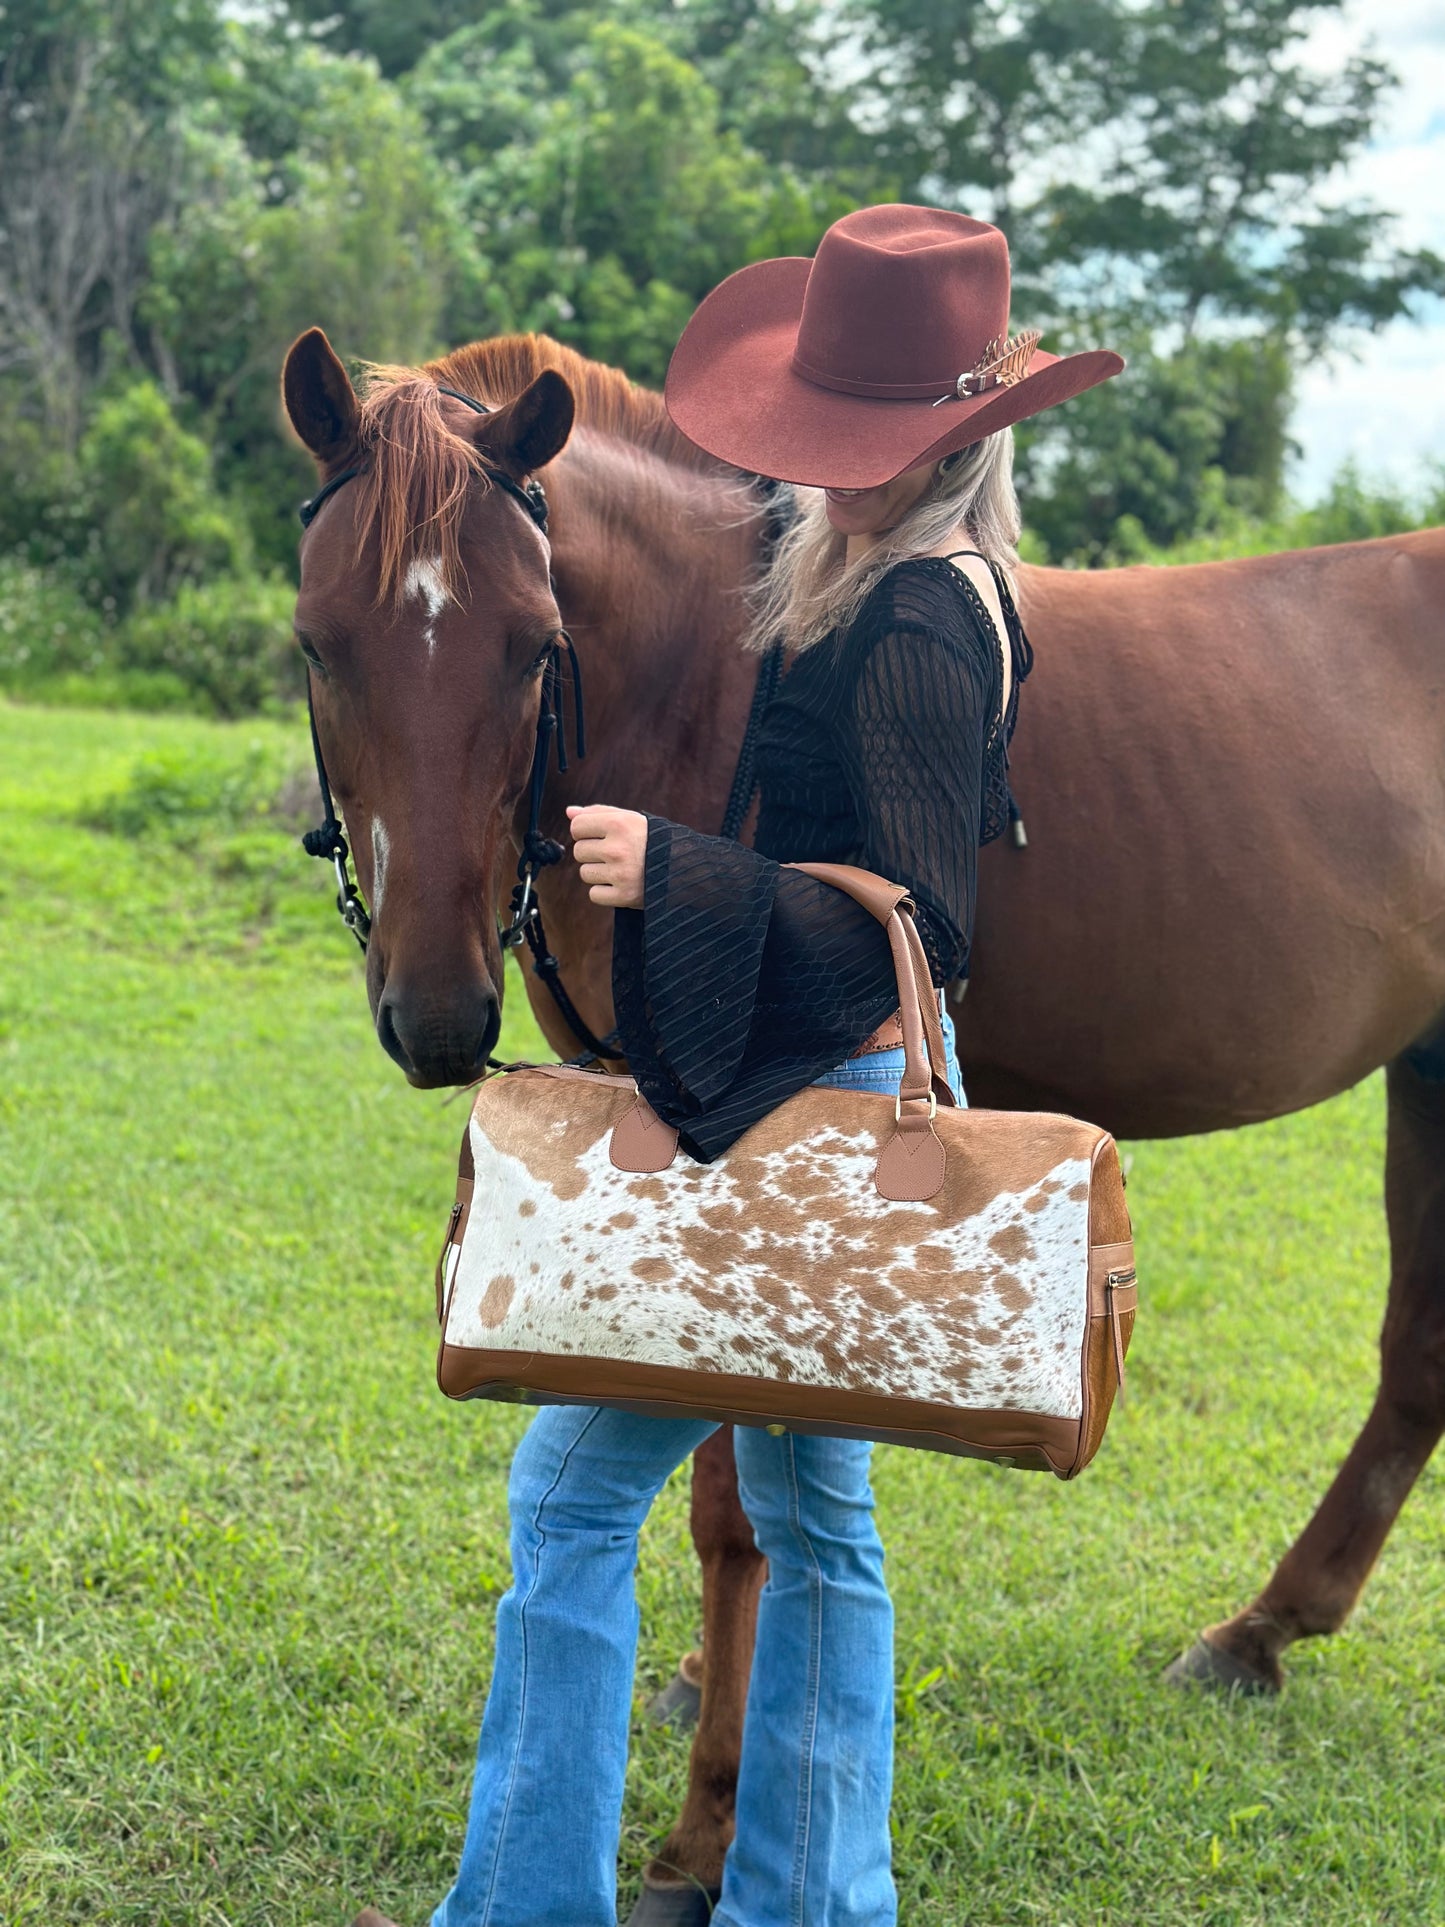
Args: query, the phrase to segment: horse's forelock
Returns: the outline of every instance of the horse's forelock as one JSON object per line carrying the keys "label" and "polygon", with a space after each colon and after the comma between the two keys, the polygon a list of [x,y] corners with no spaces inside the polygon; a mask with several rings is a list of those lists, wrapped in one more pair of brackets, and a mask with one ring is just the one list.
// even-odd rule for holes
{"label": "horse's forelock", "polygon": [[459,549],[460,522],[468,488],[485,477],[483,459],[471,441],[447,426],[436,381],[423,371],[371,365],[361,411],[359,438],[368,460],[359,478],[360,542],[364,544],[375,533],[378,545],[378,600],[394,600],[400,595],[412,563],[424,553],[428,561],[440,557],[440,576],[447,593],[455,599],[462,576]]}

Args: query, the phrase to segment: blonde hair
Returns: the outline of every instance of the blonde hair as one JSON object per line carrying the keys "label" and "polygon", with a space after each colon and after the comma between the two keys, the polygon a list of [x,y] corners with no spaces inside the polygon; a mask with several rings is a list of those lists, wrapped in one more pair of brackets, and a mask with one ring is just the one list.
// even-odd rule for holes
{"label": "blonde hair", "polygon": [[794,488],[797,517],[775,549],[770,565],[756,586],[744,647],[760,652],[776,639],[795,652],[807,649],[850,621],[877,580],[900,559],[935,552],[957,530],[1003,573],[1012,594],[1021,522],[1012,476],[1013,429],[1006,428],[945,458],[915,505],[856,562],[846,562],[846,538],[828,522],[824,490]]}

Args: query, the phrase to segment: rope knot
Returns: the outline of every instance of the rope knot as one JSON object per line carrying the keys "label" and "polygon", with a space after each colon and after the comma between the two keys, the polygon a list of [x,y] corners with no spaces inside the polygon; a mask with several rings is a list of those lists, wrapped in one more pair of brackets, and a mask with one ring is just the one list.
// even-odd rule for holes
{"label": "rope knot", "polygon": [[566,854],[563,845],[535,831],[528,830],[523,836],[523,860],[538,868],[544,868],[560,862]]}
{"label": "rope knot", "polygon": [[301,839],[304,850],[310,857],[322,859],[340,858],[344,861],[349,855],[348,846],[342,833],[342,825],[333,817],[329,817],[322,825],[303,834]]}

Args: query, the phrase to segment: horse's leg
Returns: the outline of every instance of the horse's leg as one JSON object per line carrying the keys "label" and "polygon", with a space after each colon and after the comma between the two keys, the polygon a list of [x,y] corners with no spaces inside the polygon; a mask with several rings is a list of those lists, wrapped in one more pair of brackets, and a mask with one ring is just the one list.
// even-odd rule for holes
{"label": "horse's leg", "polygon": [[1385,1195],[1391,1250],[1391,1287],[1381,1339],[1381,1381],[1371,1415],[1319,1508],[1254,1604],[1226,1622],[1208,1628],[1194,1647],[1171,1666],[1168,1677],[1260,1692],[1277,1691],[1283,1682],[1280,1655],[1295,1639],[1333,1633],[1344,1623],[1409,1492],[1445,1427],[1445,1027],[1444,1023],[1387,1067],[1388,1114]]}
{"label": "horse's leg", "polygon": [[733,1835],[735,1798],[758,1596],[766,1568],[738,1496],[731,1427],[721,1427],[694,1455],[690,1527],[702,1569],[703,1619],[701,1706],[690,1758],[688,1789],[682,1813],[645,1873],[643,1891],[627,1927],[702,1927],[720,1890],[724,1857]]}

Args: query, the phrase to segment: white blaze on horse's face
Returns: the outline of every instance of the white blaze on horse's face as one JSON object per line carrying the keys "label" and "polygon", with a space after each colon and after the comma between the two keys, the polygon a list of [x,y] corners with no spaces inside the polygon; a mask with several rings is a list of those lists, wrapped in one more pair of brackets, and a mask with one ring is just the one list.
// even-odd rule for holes
{"label": "white blaze on horse's face", "polygon": [[431,558],[416,558],[408,567],[404,581],[404,592],[409,599],[421,602],[427,617],[423,632],[429,658],[433,655],[436,644],[436,623],[445,608],[448,598],[442,571],[442,557],[438,555]]}
{"label": "white blaze on horse's face", "polygon": [[383,900],[390,846],[388,834],[380,816],[372,816],[371,827],[373,865],[371,914],[374,919],[380,915]]}

